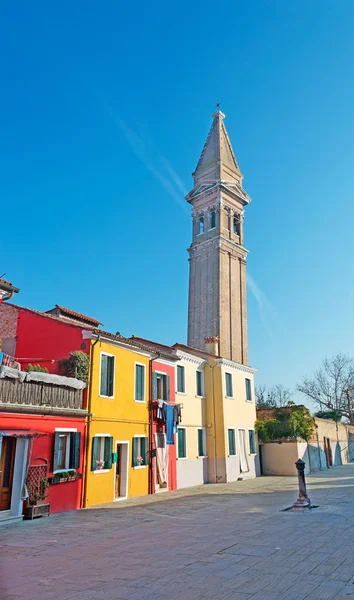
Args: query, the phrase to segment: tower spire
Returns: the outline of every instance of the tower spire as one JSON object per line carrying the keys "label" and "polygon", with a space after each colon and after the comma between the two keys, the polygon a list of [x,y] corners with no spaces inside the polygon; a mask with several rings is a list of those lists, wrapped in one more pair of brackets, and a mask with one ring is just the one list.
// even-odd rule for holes
{"label": "tower spire", "polygon": [[195,180],[195,184],[205,181],[216,181],[221,179],[238,183],[242,183],[242,176],[228,135],[224,123],[225,115],[220,109],[219,101],[216,106],[217,110],[212,114],[213,121],[196,168],[193,176]]}

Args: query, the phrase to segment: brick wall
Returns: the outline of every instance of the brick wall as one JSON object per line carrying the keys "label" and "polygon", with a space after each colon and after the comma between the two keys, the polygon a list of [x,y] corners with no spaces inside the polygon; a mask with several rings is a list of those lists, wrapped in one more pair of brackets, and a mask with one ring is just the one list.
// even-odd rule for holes
{"label": "brick wall", "polygon": [[16,347],[17,324],[18,318],[18,309],[9,304],[4,303],[0,303],[0,345],[2,350],[8,354],[14,356]]}

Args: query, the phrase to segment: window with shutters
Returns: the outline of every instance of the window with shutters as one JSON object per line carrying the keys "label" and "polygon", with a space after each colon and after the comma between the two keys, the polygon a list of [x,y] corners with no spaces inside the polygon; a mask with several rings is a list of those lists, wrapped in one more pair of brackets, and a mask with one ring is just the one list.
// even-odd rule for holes
{"label": "window with shutters", "polygon": [[136,363],[135,366],[135,401],[140,402],[145,402],[145,365]]}
{"label": "window with shutters", "polygon": [[152,400],[163,400],[169,403],[170,397],[170,378],[165,374],[157,372],[152,373]]}
{"label": "window with shutters", "polygon": [[68,470],[77,470],[80,466],[80,445],[81,433],[75,431],[56,430],[54,438],[53,470],[53,473]]}
{"label": "window with shutters", "polygon": [[100,376],[100,396],[103,397],[110,398],[114,397],[114,380],[115,360],[115,356],[104,353],[101,353]]}
{"label": "window with shutters", "polygon": [[184,428],[178,427],[177,431],[178,451],[178,458],[180,459],[187,458],[186,445],[186,429]]}
{"label": "window with shutters", "polygon": [[185,367],[180,365],[177,365],[177,392],[181,393],[185,393]]}
{"label": "window with shutters", "polygon": [[199,219],[198,234],[199,235],[203,234],[204,232],[204,217],[200,217]]}
{"label": "window with shutters", "polygon": [[253,430],[249,430],[249,450],[250,454],[256,454],[256,446],[255,431]]}
{"label": "window with shutters", "polygon": [[148,438],[144,436],[134,436],[132,445],[133,451],[132,458],[133,468],[146,467],[148,464]]}
{"label": "window with shutters", "polygon": [[236,455],[236,442],[235,429],[228,429],[228,440],[229,456],[233,456]]}
{"label": "window with shutters", "polygon": [[197,432],[198,438],[198,457],[205,457],[206,455],[206,432],[205,428],[198,428]]}
{"label": "window with shutters", "polygon": [[203,371],[197,370],[196,373],[196,395],[200,397],[203,397],[204,395],[204,375]]}
{"label": "window with shutters", "polygon": [[112,468],[113,439],[113,437],[106,435],[97,435],[93,437],[92,444],[92,455],[91,470],[96,473],[105,472]]}
{"label": "window with shutters", "polygon": [[226,396],[232,398],[233,398],[233,387],[232,374],[230,373],[225,373],[226,392]]}
{"label": "window with shutters", "polygon": [[252,393],[251,380],[247,378],[246,377],[245,382],[246,396],[246,400],[252,402]]}

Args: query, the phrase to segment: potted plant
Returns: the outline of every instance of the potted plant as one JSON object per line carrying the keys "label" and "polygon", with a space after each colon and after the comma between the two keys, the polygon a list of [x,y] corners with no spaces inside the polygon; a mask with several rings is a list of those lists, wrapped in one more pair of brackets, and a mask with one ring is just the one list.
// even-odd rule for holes
{"label": "potted plant", "polygon": [[144,461],[143,457],[139,456],[136,459],[138,466],[143,466],[144,462]]}
{"label": "potted plant", "polygon": [[56,477],[58,477],[60,483],[67,482],[69,477],[69,475],[67,471],[63,471],[56,474]]}
{"label": "potted plant", "polygon": [[96,469],[98,470],[102,470],[104,467],[105,461],[103,460],[97,460],[96,463]]}
{"label": "potted plant", "polygon": [[68,475],[68,480],[71,481],[75,481],[76,479],[76,474],[75,470],[71,469],[67,471]]}

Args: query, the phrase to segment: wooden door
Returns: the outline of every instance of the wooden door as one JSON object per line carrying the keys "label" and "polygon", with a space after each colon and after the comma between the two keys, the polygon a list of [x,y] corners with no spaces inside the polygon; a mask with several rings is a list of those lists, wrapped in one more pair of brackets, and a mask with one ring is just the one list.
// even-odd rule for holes
{"label": "wooden door", "polygon": [[9,510],[11,506],[11,497],[13,477],[14,458],[15,456],[16,438],[4,436],[2,439],[2,445],[0,461],[0,511],[5,510]]}
{"label": "wooden door", "polygon": [[115,491],[115,498],[121,497],[120,496],[120,488],[121,468],[121,454],[122,454],[120,445],[117,445],[117,451],[116,449],[117,455],[116,470]]}

